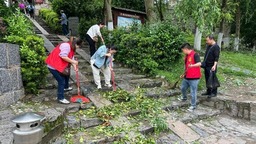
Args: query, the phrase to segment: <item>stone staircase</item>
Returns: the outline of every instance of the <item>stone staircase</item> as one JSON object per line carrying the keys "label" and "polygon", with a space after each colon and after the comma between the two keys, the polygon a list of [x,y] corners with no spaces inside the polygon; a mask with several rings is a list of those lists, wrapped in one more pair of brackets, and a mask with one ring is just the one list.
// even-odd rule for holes
{"label": "stone staircase", "polygon": [[[161,133],[157,136],[156,143],[162,144],[173,143],[231,143],[248,143],[256,141],[256,134],[254,131],[256,128],[248,122],[256,122],[256,115],[255,111],[256,107],[254,103],[243,101],[233,101],[224,96],[215,97],[210,100],[204,97],[198,97],[198,107],[193,113],[186,110],[190,104],[190,99],[186,102],[180,102],[176,99],[180,93],[180,89],[170,89],[167,82],[161,78],[154,78],[141,74],[137,74],[131,69],[125,67],[117,63],[115,65],[115,79],[118,89],[122,89],[132,93],[140,86],[146,96],[157,100],[161,99],[165,104],[162,108],[163,114],[166,118],[169,130]],[[154,132],[155,128],[148,121],[129,119],[139,115],[141,111],[130,111],[115,119],[110,119],[110,126],[116,129],[127,126],[133,127],[128,133],[120,132],[120,134],[115,136],[100,135],[93,138],[88,132],[94,131],[98,126],[103,124],[104,122],[96,116],[92,118],[79,114],[80,111],[84,111],[93,106],[97,108],[107,107],[113,105],[114,103],[101,96],[106,91],[112,91],[112,89],[105,88],[101,91],[96,91],[96,87],[92,81],[92,72],[89,64],[90,58],[88,51],[88,45],[84,44],[82,48],[78,50],[75,56],[79,62],[79,75],[81,82],[82,95],[86,96],[93,102],[88,104],[75,104],[65,105],[57,104],[53,100],[56,94],[56,82],[50,77],[49,83],[44,92],[37,98],[31,97],[31,101],[37,101],[48,106],[37,111],[46,115],[48,121],[44,123],[48,131],[44,138],[44,142],[57,144],[62,143],[67,143],[64,135],[61,135],[64,127],[68,130],[72,132],[73,129],[85,129],[85,131],[77,131],[72,134],[73,143],[102,143],[111,143],[119,139],[125,135],[132,139],[136,136],[146,137]],[[45,41],[45,46],[49,52],[61,42],[69,40],[66,37],[53,34],[47,34],[43,31],[39,30],[40,28],[36,27],[35,32],[43,37]],[[72,95],[76,94],[75,77],[75,73],[71,72],[71,84],[74,89],[69,92],[64,95],[68,98]],[[42,20],[36,19],[45,30],[50,30]],[[239,127],[239,132],[235,130],[235,125],[245,123],[247,124]],[[243,122],[232,118],[240,118]],[[140,123],[134,127],[132,123]],[[57,111],[51,114],[49,111]],[[231,120],[231,125],[227,122]],[[227,137],[226,140],[223,135]],[[224,133],[229,132],[230,134]],[[247,129],[249,127],[252,129]]]}

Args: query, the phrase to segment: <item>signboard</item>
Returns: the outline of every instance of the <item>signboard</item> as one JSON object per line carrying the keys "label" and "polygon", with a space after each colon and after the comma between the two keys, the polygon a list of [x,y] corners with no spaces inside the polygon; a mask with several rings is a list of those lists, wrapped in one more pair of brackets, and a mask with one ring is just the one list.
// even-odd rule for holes
{"label": "signboard", "polygon": [[133,24],[134,23],[141,24],[141,20],[139,19],[134,18],[130,18],[126,17],[118,16],[117,22],[117,26],[120,27],[126,27]]}

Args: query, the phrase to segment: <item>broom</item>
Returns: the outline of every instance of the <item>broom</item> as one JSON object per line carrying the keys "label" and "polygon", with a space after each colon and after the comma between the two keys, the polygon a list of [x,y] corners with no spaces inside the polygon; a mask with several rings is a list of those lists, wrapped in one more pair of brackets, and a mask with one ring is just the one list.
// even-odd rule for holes
{"label": "broom", "polygon": [[[180,76],[179,78],[174,84],[171,88],[171,89],[175,89],[176,88],[178,83],[182,78]],[[187,71],[186,69],[186,71],[181,75],[185,75]]]}
{"label": "broom", "polygon": [[114,81],[115,77],[115,75],[112,64],[113,61],[111,56],[110,61],[110,68],[112,69],[111,72],[112,83],[113,87],[113,91],[116,91],[116,87],[115,80]]}
{"label": "broom", "polygon": [[77,86],[78,94],[71,97],[70,100],[71,102],[76,103],[74,102],[83,103],[88,103],[91,101],[89,99],[84,96],[83,97],[80,93],[80,84],[78,70],[78,66],[77,64],[76,78]]}

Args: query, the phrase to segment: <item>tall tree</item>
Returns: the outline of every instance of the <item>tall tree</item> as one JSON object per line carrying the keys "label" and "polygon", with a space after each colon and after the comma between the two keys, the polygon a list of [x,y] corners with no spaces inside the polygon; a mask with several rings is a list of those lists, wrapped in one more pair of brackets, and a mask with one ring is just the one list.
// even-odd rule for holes
{"label": "tall tree", "polygon": [[217,0],[199,0],[201,1],[195,0],[183,0],[179,2],[175,8],[175,11],[178,19],[185,24],[190,24],[191,21],[195,23],[195,25],[197,28],[197,34],[199,34],[195,36],[195,38],[199,38],[195,40],[194,47],[199,50],[201,49],[201,45],[199,44],[201,40],[201,32],[208,32],[206,33],[212,32],[214,26],[219,22],[220,16],[220,9],[219,4]]}
{"label": "tall tree", "polygon": [[145,7],[144,2],[143,0],[113,0],[112,3],[113,6],[121,7],[124,8],[136,10],[145,12],[143,11],[145,11]]}
{"label": "tall tree", "polygon": [[108,30],[113,30],[113,19],[111,5],[112,0],[105,0],[104,3],[107,14],[106,17],[108,18],[106,19],[107,21]]}
{"label": "tall tree", "polygon": [[156,20],[156,14],[154,10],[154,0],[144,0],[146,12],[147,13],[147,17],[150,23],[151,22],[152,22]]}

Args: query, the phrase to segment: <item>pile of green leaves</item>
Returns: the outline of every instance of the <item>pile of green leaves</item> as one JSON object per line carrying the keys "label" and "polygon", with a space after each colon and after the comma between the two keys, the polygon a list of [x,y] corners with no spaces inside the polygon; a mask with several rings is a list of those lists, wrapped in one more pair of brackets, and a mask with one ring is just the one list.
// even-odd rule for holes
{"label": "pile of green leaves", "polygon": [[128,92],[124,90],[119,89],[116,91],[112,91],[104,93],[103,96],[104,97],[114,102],[114,103],[121,102],[125,102],[129,101],[132,97],[132,95],[128,93]]}
{"label": "pile of green leaves", "polygon": [[181,44],[185,41],[183,33],[177,28],[173,26],[168,22],[163,22],[151,25],[146,25],[142,26],[135,24],[128,29],[124,29],[120,28],[110,32],[104,31],[104,36],[110,36],[105,38],[106,43],[113,43],[118,47],[118,51],[115,57],[119,62],[126,64],[131,67],[141,71],[148,74],[155,74],[156,70],[170,70],[172,69],[171,65],[175,63],[181,57],[181,53],[179,49]]}
{"label": "pile of green leaves", "polygon": [[58,14],[52,10],[44,8],[42,8],[41,10],[40,8],[39,15],[44,21],[45,19],[46,24],[54,31],[56,32],[60,32],[61,30],[60,20],[58,19],[60,19]]}
{"label": "pile of green leaves", "polygon": [[4,38],[7,42],[16,44],[20,45],[21,65],[21,70],[23,82],[26,92],[35,94],[38,93],[38,89],[43,86],[43,85],[46,80],[47,69],[44,62],[46,55],[44,47],[44,43],[43,39],[35,35],[32,28],[33,28],[32,24],[26,19],[24,15],[17,10],[16,12],[6,19],[7,23],[8,23],[7,32],[7,36]]}
{"label": "pile of green leaves", "polygon": [[[88,117],[94,117],[95,115],[100,118],[107,123],[109,123],[109,120],[114,119],[129,113],[131,111],[140,111],[140,117],[144,120],[149,122],[155,127],[155,131],[158,132],[163,131],[167,129],[167,124],[165,123],[165,119],[163,115],[162,107],[162,103],[159,101],[155,99],[145,97],[143,91],[139,89],[132,97],[127,95],[129,94],[129,93],[123,90],[121,90],[117,91],[115,98],[117,97],[119,98],[123,97],[125,98],[129,98],[129,101],[127,102],[114,103],[112,105],[97,109],[95,107],[91,107],[91,108],[85,111],[80,111],[79,115],[85,115]],[[104,96],[109,100],[114,99],[110,96]],[[105,95],[109,95],[109,92],[108,94]]]}

